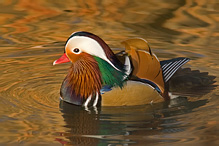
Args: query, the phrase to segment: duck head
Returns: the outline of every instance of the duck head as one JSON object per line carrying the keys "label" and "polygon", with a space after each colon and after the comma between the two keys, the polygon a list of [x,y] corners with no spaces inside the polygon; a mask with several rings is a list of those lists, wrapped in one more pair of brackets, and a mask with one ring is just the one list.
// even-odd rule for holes
{"label": "duck head", "polygon": [[63,63],[71,61],[73,63],[74,63],[83,58],[83,56],[87,54],[98,57],[106,61],[112,66],[116,69],[119,69],[118,65],[121,65],[119,61],[117,59],[112,51],[106,43],[99,37],[91,33],[81,31],[83,32],[76,32],[71,35],[66,42],[65,48],[64,55],[53,63],[54,65]]}
{"label": "duck head", "polygon": [[111,87],[116,86],[122,87],[125,80],[124,80],[127,76],[127,72],[124,65],[120,62],[107,44],[99,37],[91,33],[87,32],[75,32],[70,36],[66,42],[65,49],[64,53],[58,60],[54,61],[53,65],[59,64],[67,62],[71,62],[72,64],[66,77],[63,82],[61,89],[61,97],[66,101],[75,104],[79,105],[83,104],[89,97],[89,101],[93,97],[99,96],[101,88],[106,85]]}

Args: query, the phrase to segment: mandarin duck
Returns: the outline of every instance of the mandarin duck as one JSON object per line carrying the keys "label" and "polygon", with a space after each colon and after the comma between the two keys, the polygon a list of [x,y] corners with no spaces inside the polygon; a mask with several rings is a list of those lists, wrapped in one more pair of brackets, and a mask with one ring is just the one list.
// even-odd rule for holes
{"label": "mandarin duck", "polygon": [[115,54],[105,42],[98,36],[89,32],[80,31],[82,32],[76,32],[71,35],[66,42],[64,53],[61,57],[53,62],[53,65],[59,64],[67,62],[71,62],[72,64],[61,86],[60,93],[60,99],[66,102],[76,105],[80,105],[85,107],[92,106],[130,106],[147,104],[153,102],[159,102],[170,99],[168,92],[168,82],[177,70],[190,60],[186,58],[181,57],[163,61],[159,61],[156,55],[152,51],[146,40],[139,38],[129,39],[121,43],[125,46],[125,50]]}

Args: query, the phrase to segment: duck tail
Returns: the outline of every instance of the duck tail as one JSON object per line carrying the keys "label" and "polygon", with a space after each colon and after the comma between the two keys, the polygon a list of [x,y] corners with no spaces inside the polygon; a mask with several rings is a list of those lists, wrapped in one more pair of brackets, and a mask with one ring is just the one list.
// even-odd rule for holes
{"label": "duck tail", "polygon": [[167,83],[171,77],[175,74],[176,71],[189,61],[191,60],[189,58],[179,57],[180,58],[176,58],[168,60],[160,61],[161,66],[163,74],[164,82]]}

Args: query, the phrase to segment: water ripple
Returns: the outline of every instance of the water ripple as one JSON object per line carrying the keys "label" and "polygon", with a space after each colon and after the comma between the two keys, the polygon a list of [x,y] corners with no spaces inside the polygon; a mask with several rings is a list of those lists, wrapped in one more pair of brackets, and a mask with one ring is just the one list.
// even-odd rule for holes
{"label": "water ripple", "polygon": [[70,64],[65,64],[57,66],[52,66],[52,62],[62,55],[66,39],[73,31],[90,31],[98,35],[106,41],[115,51],[124,47],[119,42],[132,37],[142,37],[148,40],[154,53],[162,60],[181,56],[193,59],[186,66],[217,76],[219,67],[218,60],[218,31],[217,22],[218,18],[216,10],[218,6],[216,0],[210,1],[202,0],[198,1],[178,0],[169,2],[161,0],[155,1],[142,0],[138,1],[84,1],[76,0],[75,2],[69,1],[64,2],[56,0],[50,1],[12,0],[0,2],[0,71],[0,118],[1,136],[0,145],[10,144],[15,145],[19,144],[24,145],[42,144],[51,145],[67,144],[72,145],[95,145],[99,144],[126,145],[155,145],[204,144],[213,145],[218,138],[215,128],[218,124],[218,87],[214,86],[211,91],[202,96],[198,94],[194,99],[194,94],[174,100],[169,103],[164,102],[159,104],[136,107],[105,108],[84,110],[80,107],[66,104],[61,102],[59,106],[59,92],[60,86]]}

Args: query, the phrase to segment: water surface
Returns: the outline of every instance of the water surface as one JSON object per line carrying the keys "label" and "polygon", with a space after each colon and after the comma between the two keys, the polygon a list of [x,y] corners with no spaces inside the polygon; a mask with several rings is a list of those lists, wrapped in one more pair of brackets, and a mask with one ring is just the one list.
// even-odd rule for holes
{"label": "water surface", "polygon": [[[193,1],[171,0],[162,0],[152,1],[142,0],[136,1],[132,0],[116,1],[94,1],[68,0],[64,1],[52,0],[46,1],[40,0],[36,1],[26,0],[11,0],[9,1],[0,1],[0,99],[0,145],[110,145],[215,145],[219,144],[219,114],[219,90],[218,86],[219,62],[218,56],[219,50],[218,14],[216,10],[219,4],[216,0],[209,1],[205,0]],[[203,72],[208,72],[208,75],[215,77],[214,82],[200,89],[194,89],[192,93],[181,95],[181,97],[170,102],[133,107],[103,108],[85,110],[79,107],[59,102],[59,88],[66,74],[70,64],[65,64],[57,66],[52,66],[53,61],[62,55],[66,39],[72,32],[81,30],[93,32],[102,38],[115,50],[124,47],[119,43],[127,38],[138,37],[145,38],[150,44],[155,54],[162,60],[178,57],[188,57],[192,60],[184,67],[189,67],[193,70],[199,70]]]}

